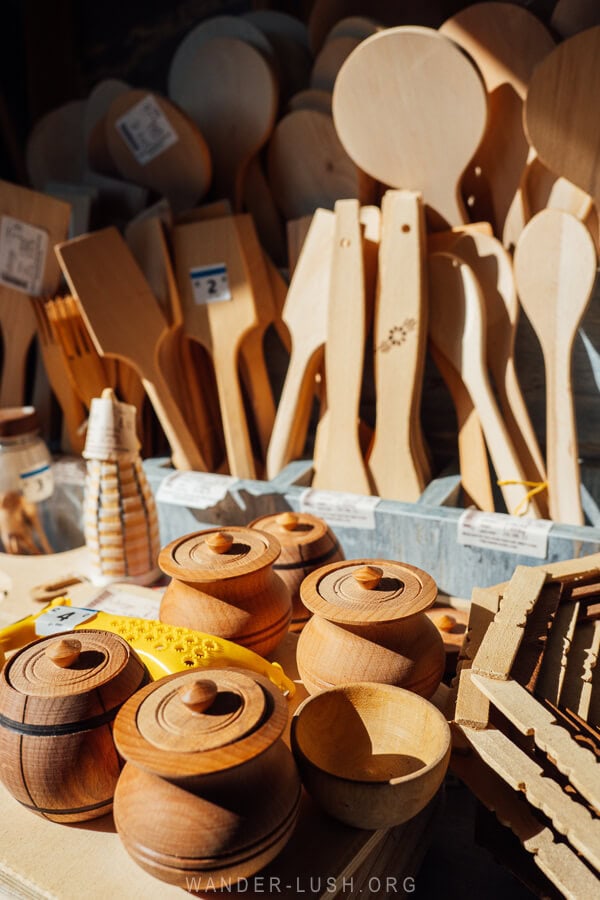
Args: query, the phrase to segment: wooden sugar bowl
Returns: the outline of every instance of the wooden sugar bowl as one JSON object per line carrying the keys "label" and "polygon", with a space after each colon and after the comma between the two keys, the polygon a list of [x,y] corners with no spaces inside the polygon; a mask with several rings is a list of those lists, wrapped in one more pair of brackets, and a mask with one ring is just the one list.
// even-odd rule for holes
{"label": "wooden sugar bowl", "polygon": [[288,586],[292,599],[292,617],[289,631],[300,632],[312,614],[302,603],[300,595],[300,586],[305,577],[320,566],[345,559],[344,554],[335,536],[324,520],[311,514],[288,511],[280,514],[264,516],[254,520],[249,526],[273,534],[281,545],[281,554],[272,567]]}
{"label": "wooden sugar bowl", "polygon": [[299,776],[290,750],[280,738],[287,721],[287,705],[282,693],[264,677],[246,669],[220,668],[174,674],[144,688],[123,707],[115,724],[115,741],[126,762],[115,793],[114,816],[117,830],[129,855],[145,870],[161,880],[186,888],[193,877],[199,890],[231,886],[241,878],[249,878],[277,855],[292,834],[298,815],[301,789]]}
{"label": "wooden sugar bowl", "polygon": [[433,695],[441,680],[446,665],[443,641],[436,627],[424,613],[435,601],[437,590],[434,580],[423,570],[401,562],[381,560],[353,560],[324,566],[307,577],[301,585],[301,598],[313,615],[299,637],[297,649],[298,668],[305,687],[311,694],[344,683],[368,681],[386,683],[410,690],[427,698]]}
{"label": "wooden sugar bowl", "polygon": [[160,608],[160,620],[165,623],[182,626],[209,633],[238,643],[264,656],[271,652],[287,633],[291,617],[291,599],[289,589],[272,568],[280,553],[280,545],[274,536],[247,527],[231,527],[226,531],[211,529],[188,535],[173,541],[162,550],[159,556],[159,567],[173,579],[165,591]]}
{"label": "wooden sugar bowl", "polygon": [[148,680],[147,670],[127,642],[117,635],[103,631],[79,630],[57,636],[45,637],[30,644],[11,658],[0,673],[0,780],[17,801],[40,815],[55,822],[68,823],[85,821],[110,812],[121,765],[112,736],[113,721],[122,704]]}

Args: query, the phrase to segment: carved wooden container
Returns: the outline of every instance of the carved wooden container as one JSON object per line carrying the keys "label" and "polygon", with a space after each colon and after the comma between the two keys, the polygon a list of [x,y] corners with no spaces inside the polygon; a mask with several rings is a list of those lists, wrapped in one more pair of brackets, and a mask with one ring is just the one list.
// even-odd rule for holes
{"label": "carved wooden container", "polygon": [[30,644],[10,659],[0,674],[0,779],[9,792],[24,806],[52,821],[67,823],[84,821],[109,813],[121,765],[112,737],[113,721],[122,704],[148,680],[146,669],[128,644],[117,635],[103,631],[79,630],[67,634],[43,638]]}
{"label": "carved wooden container", "polygon": [[424,613],[435,601],[437,590],[434,580],[423,570],[405,563],[383,560],[353,560],[324,566],[307,577],[301,585],[302,602],[314,613],[299,637],[297,649],[298,668],[305,687],[311,694],[343,683],[367,681],[389,683],[430,698],[440,683],[445,668],[445,656],[443,642],[438,630]]}
{"label": "carved wooden container", "polygon": [[116,789],[114,813],[116,827],[127,851],[140,866],[159,879],[186,888],[194,878],[197,890],[226,887],[251,876],[279,853],[294,829],[299,810],[300,780],[292,755],[280,738],[287,721],[286,700],[266,678],[246,670],[224,668],[174,674],[143,689],[123,707],[115,724],[115,739],[120,752],[127,760]]}
{"label": "carved wooden container", "polygon": [[305,577],[321,566],[344,559],[344,554],[340,545],[335,536],[324,520],[309,513],[296,513],[291,511],[275,515],[262,516],[250,523],[250,527],[265,531],[275,536],[281,546],[281,555],[273,565],[274,569],[284,581],[290,590],[292,601],[292,618],[289,631],[300,632],[312,614],[302,603],[300,595],[300,586]]}
{"label": "carved wooden container", "polygon": [[251,528],[231,527],[226,532],[212,529],[185,536],[170,543],[160,552],[159,565],[163,572],[172,578],[161,603],[160,618],[162,622],[203,631],[238,643],[264,656],[271,652],[287,633],[291,616],[291,601],[289,589],[272,568],[280,553],[280,544],[272,535]]}

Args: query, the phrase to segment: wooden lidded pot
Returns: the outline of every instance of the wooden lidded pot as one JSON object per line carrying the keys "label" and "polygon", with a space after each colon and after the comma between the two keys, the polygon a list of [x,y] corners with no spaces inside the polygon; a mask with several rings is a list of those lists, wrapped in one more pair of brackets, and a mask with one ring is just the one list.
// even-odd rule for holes
{"label": "wooden lidded pot", "polygon": [[273,567],[290,589],[292,601],[292,616],[290,631],[296,632],[301,631],[311,614],[302,602],[300,595],[300,586],[305,577],[323,565],[344,559],[344,553],[337,539],[324,520],[311,514],[288,511],[279,514],[263,516],[252,521],[249,527],[265,531],[275,536],[281,546],[281,554]]}
{"label": "wooden lidded pot", "polygon": [[110,812],[121,763],[114,744],[112,730],[115,717],[122,704],[149,679],[144,666],[127,642],[116,634],[93,630],[79,630],[57,636],[45,637],[28,645],[9,660],[0,674],[0,779],[9,792],[23,805],[47,819],[63,823],[82,822]]}
{"label": "wooden lidded pot", "polygon": [[188,889],[192,877],[198,891],[230,886],[242,878],[249,878],[277,855],[292,834],[298,815],[301,790],[300,779],[291,752],[280,737],[287,722],[286,700],[268,679],[249,670],[219,668],[171,675],[143,689],[124,706],[115,723],[115,740],[120,753],[127,759],[115,792],[114,816],[117,830],[129,855],[147,872],[165,881]]}
{"label": "wooden lidded pot", "polygon": [[429,698],[440,684],[445,665],[444,647],[440,633],[424,613],[435,601],[437,590],[434,580],[423,570],[401,562],[382,560],[353,560],[327,565],[309,575],[301,585],[301,598],[313,615],[299,637],[297,649],[298,669],[306,689],[312,694],[344,683],[368,681],[396,685]]}
{"label": "wooden lidded pot", "polygon": [[287,633],[291,616],[291,601],[289,589],[273,570],[273,564],[280,553],[280,545],[274,536],[239,525],[226,530],[210,529],[181,537],[163,548],[159,556],[159,567],[173,579],[165,591],[160,608],[160,620],[165,623],[194,629],[236,642],[264,656],[271,652]]}

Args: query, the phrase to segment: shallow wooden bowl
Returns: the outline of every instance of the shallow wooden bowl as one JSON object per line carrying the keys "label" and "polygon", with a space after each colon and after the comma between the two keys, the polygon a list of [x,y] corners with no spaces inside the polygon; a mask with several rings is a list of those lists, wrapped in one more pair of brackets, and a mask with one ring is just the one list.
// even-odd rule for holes
{"label": "shallow wooden bowl", "polygon": [[311,696],[298,707],[292,720],[291,731],[292,748],[306,790],[328,814],[351,826],[368,829],[388,828],[405,822],[417,815],[432,799],[441,785],[448,766],[451,746],[450,729],[442,713],[431,703],[415,693],[387,684],[364,682],[343,685]]}

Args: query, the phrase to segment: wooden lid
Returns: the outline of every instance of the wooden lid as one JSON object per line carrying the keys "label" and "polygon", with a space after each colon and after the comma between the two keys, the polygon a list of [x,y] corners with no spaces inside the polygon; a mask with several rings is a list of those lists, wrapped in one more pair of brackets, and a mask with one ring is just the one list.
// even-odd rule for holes
{"label": "wooden lid", "polygon": [[283,695],[272,686],[268,679],[249,670],[229,668],[216,668],[174,674],[143,688],[123,706],[115,721],[114,736],[118,750],[127,760],[146,770],[165,777],[182,777],[206,774],[238,766],[266,750],[280,736],[287,721],[287,708]]}
{"label": "wooden lid", "polygon": [[163,548],[159,556],[159,566],[164,573],[178,580],[198,583],[238,577],[250,574],[272,564],[280,554],[281,547],[276,538],[271,535],[254,529],[243,527],[230,527],[226,529],[211,529],[187,535],[172,542]]}
{"label": "wooden lid", "polygon": [[128,644],[119,636],[110,632],[91,630],[77,631],[43,638],[28,645],[12,657],[3,672],[4,680],[15,691],[28,697],[49,698],[61,698],[90,693],[116,679],[124,670],[129,663],[132,651]]}
{"label": "wooden lid", "polygon": [[405,618],[423,612],[433,604],[437,595],[437,586],[432,577],[419,568],[400,562],[385,560],[353,560],[333,563],[316,570],[303,581],[300,590],[301,598],[305,606],[314,613],[330,621],[346,624],[389,622]]}
{"label": "wooden lid", "polygon": [[310,544],[320,540],[330,532],[327,523],[322,519],[309,513],[286,511],[285,512],[261,517],[256,519],[250,523],[249,527],[258,529],[275,536],[282,547]]}

